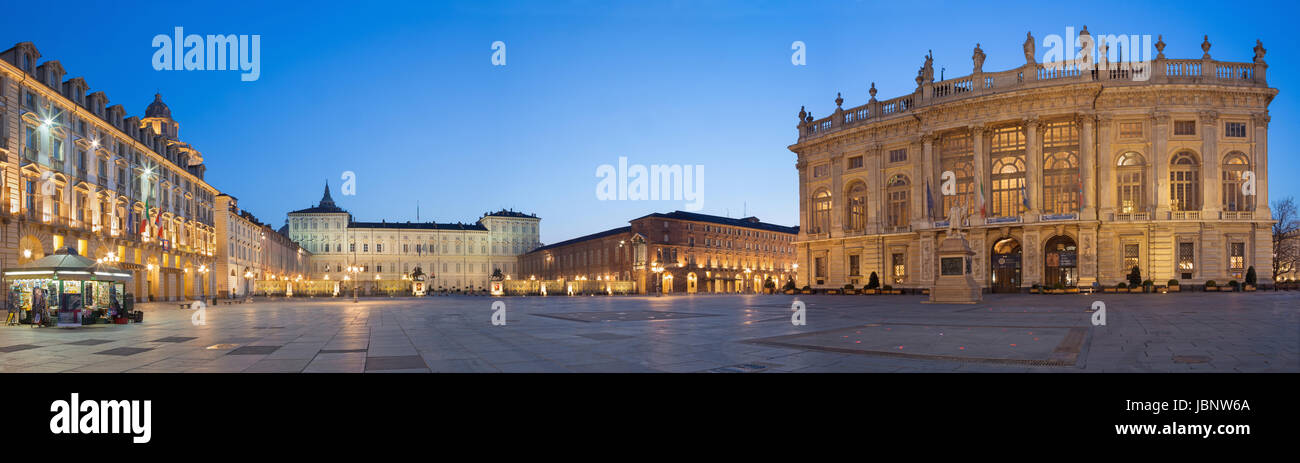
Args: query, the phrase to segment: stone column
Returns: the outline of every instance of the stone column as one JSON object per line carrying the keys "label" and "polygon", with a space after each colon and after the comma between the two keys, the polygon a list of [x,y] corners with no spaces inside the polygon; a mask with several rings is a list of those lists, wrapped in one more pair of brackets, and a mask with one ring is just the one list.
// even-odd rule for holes
{"label": "stone column", "polygon": [[1082,183],[1080,220],[1097,220],[1096,168],[1098,155],[1095,143],[1096,139],[1094,133],[1096,114],[1085,114],[1080,117],[1080,182]]}
{"label": "stone column", "polygon": [[1115,212],[1116,198],[1116,178],[1115,153],[1112,153],[1111,143],[1114,137],[1113,122],[1113,116],[1108,113],[1099,113],[1098,117],[1097,136],[1098,146],[1096,159],[1097,165],[1095,178],[1096,204],[1090,204],[1101,218],[1109,220]]}
{"label": "stone column", "polygon": [[1258,220],[1266,220],[1271,218],[1268,184],[1268,125],[1271,118],[1267,113],[1257,113],[1252,115],[1252,122],[1254,130],[1253,150],[1250,168],[1254,173],[1256,181],[1255,197],[1251,198],[1254,202],[1254,218]]}
{"label": "stone column", "polygon": [[1155,212],[1153,219],[1167,219],[1170,210],[1169,167],[1170,158],[1166,152],[1169,133],[1171,129],[1171,116],[1166,112],[1160,111],[1153,114],[1152,137],[1152,151],[1146,159],[1150,166],[1150,175],[1148,185],[1153,191],[1147,195],[1154,200]]}
{"label": "stone column", "polygon": [[831,207],[830,220],[828,234],[829,237],[840,237],[844,235],[843,229],[844,223],[844,218],[842,212],[846,202],[842,185],[842,170],[843,152],[836,152],[829,157],[830,161],[831,180],[829,188],[831,193]]}
{"label": "stone column", "polygon": [[[926,194],[928,189],[931,196],[936,200],[940,198],[934,198],[935,194],[934,184],[936,180],[935,172],[939,169],[934,148],[937,138],[931,133],[927,133],[921,136],[922,150],[922,157],[920,165],[920,175],[914,176],[916,185],[920,187],[920,193],[917,197],[921,213],[915,217],[925,219],[918,222],[923,222],[920,227],[929,227],[934,217],[934,209],[927,210]],[[941,207],[936,204],[936,208]]]}
{"label": "stone column", "polygon": [[1222,208],[1222,183],[1221,168],[1222,160],[1218,153],[1217,142],[1217,126],[1219,119],[1218,113],[1214,111],[1201,111],[1199,115],[1200,119],[1202,146],[1201,153],[1202,208],[1202,219],[1219,219]]}
{"label": "stone column", "polygon": [[926,168],[931,165],[933,135],[925,132],[918,140],[922,156],[921,162],[911,162],[912,170],[910,177],[911,182],[910,195],[910,221],[914,230],[930,226],[925,212],[926,206],[924,193],[925,189],[924,181]]}
{"label": "stone column", "polygon": [[1030,208],[1025,213],[1024,222],[1036,222],[1042,209],[1041,189],[1042,169],[1042,163],[1041,144],[1039,140],[1042,123],[1036,116],[1025,120],[1026,138],[1026,148],[1025,152],[1026,162],[1025,193],[1029,199]]}
{"label": "stone column", "polygon": [[[981,124],[970,125],[972,141],[974,171],[973,200],[972,207],[976,210],[972,211],[971,222],[972,227],[985,224],[985,218],[978,213],[981,191],[983,191],[985,204],[990,200],[991,189],[990,164],[985,138],[987,133],[987,127]],[[988,272],[976,272],[976,276],[983,274]],[[976,249],[978,257],[980,251]]]}
{"label": "stone column", "polygon": [[867,176],[868,206],[868,221],[866,233],[871,234],[879,233],[883,222],[884,210],[884,190],[882,174],[884,162],[881,145],[873,145],[867,151],[864,165],[872,167]]}

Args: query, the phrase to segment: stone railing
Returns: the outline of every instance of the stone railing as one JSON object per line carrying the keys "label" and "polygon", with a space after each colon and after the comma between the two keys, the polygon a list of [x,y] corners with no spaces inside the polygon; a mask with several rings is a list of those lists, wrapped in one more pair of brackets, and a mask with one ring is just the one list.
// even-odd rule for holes
{"label": "stone railing", "polygon": [[861,106],[846,108],[841,107],[842,100],[837,100],[837,107],[831,116],[817,119],[801,111],[798,127],[800,141],[804,141],[846,128],[863,125],[900,116],[929,106],[996,93],[1033,88],[1088,83],[1104,83],[1109,87],[1172,84],[1208,84],[1268,88],[1265,77],[1267,65],[1261,59],[1249,63],[1217,61],[1210,59],[1168,59],[1159,57],[1146,62],[1103,63],[1091,69],[1082,69],[1078,64],[1070,63],[1063,65],[1036,63],[1000,72],[978,72],[970,75],[939,81],[925,81],[918,76],[918,86],[912,94],[877,102],[873,83],[871,101]]}

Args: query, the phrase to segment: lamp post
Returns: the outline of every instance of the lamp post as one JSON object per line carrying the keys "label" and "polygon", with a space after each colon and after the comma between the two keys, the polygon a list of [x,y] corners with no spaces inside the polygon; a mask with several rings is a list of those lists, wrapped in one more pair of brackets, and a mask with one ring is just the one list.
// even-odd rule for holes
{"label": "lamp post", "polygon": [[252,302],[251,283],[253,276],[251,270],[245,271],[244,277],[246,281],[245,290],[245,302]]}
{"label": "lamp post", "polygon": [[663,293],[661,273],[664,271],[664,267],[656,262],[651,264],[651,269],[656,275],[655,279],[657,288],[656,295],[657,297],[661,297]]}
{"label": "lamp post", "polygon": [[743,271],[745,274],[745,281],[743,285],[747,286],[752,285],[752,281],[750,278],[751,273],[751,269],[746,267]]}
{"label": "lamp post", "polygon": [[350,278],[353,282],[353,294],[354,298],[353,302],[356,303],[358,302],[357,284],[357,274],[360,269],[356,266],[350,266],[346,269],[351,276]]}

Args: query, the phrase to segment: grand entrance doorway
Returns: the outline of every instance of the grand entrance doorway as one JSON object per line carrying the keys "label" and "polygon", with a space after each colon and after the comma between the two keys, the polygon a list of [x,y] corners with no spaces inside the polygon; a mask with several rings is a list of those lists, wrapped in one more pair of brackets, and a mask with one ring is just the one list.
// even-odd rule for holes
{"label": "grand entrance doorway", "polygon": [[1074,240],[1068,236],[1060,235],[1048,240],[1045,248],[1044,259],[1044,283],[1046,287],[1051,288],[1059,284],[1066,287],[1077,285],[1078,276],[1077,269],[1077,247]]}
{"label": "grand entrance doorway", "polygon": [[992,292],[1003,293],[1018,292],[1021,285],[1022,277],[1021,263],[1022,251],[1020,243],[1014,238],[1008,237],[999,240],[994,244],[991,261],[992,267]]}

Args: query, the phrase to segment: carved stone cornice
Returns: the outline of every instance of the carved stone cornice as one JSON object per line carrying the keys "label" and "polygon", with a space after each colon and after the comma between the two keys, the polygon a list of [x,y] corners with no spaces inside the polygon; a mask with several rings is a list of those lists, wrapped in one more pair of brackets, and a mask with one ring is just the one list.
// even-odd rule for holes
{"label": "carved stone cornice", "polygon": [[1267,127],[1271,119],[1268,113],[1253,113],[1251,116],[1252,122],[1258,127]]}
{"label": "carved stone cornice", "polygon": [[1205,110],[1198,113],[1199,117],[1202,123],[1206,125],[1213,125],[1217,124],[1219,117],[1219,112],[1212,110]]}
{"label": "carved stone cornice", "polygon": [[1151,111],[1149,118],[1158,124],[1165,125],[1171,124],[1172,119],[1172,115],[1166,111],[1161,110]]}

